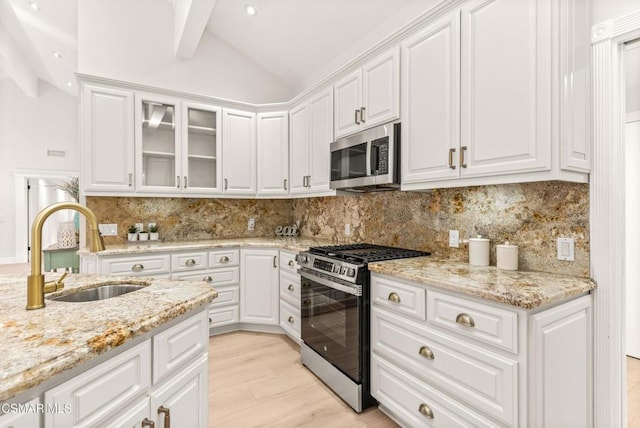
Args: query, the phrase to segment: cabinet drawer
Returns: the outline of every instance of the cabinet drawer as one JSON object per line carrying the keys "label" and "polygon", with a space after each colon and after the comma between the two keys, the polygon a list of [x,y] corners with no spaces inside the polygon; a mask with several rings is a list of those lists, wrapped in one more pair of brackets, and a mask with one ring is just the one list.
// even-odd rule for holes
{"label": "cabinet drawer", "polygon": [[129,275],[141,276],[152,275],[170,272],[170,257],[167,253],[163,255],[149,255],[142,257],[134,257],[112,258],[102,260],[101,265],[101,271],[103,274],[118,275]]}
{"label": "cabinet drawer", "polygon": [[[459,403],[427,385],[417,381],[403,371],[376,355],[372,355],[371,362],[371,379],[372,395],[378,400],[379,404],[390,411],[410,426],[415,428],[422,427],[441,427],[445,428],[460,427],[497,427],[500,426],[486,419]],[[431,411],[432,413],[430,418],[421,413],[421,407],[424,412]]]}
{"label": "cabinet drawer", "polygon": [[210,269],[197,272],[184,272],[172,275],[172,279],[185,280],[191,280],[200,281],[200,280],[211,283],[216,289],[221,286],[234,285],[239,283],[239,267],[231,267],[227,268]]}
{"label": "cabinet drawer", "polygon": [[280,326],[292,337],[297,340],[300,340],[301,336],[301,324],[300,311],[285,301],[281,300],[280,303]]}
{"label": "cabinet drawer", "polygon": [[388,308],[394,312],[412,317],[421,320],[425,320],[426,289],[422,287],[410,284],[372,275],[371,280],[371,300],[373,304]]}
{"label": "cabinet drawer", "polygon": [[209,310],[209,327],[212,328],[237,323],[239,322],[239,305],[232,305],[234,306],[217,307]]}
{"label": "cabinet drawer", "polygon": [[374,308],[372,312],[372,321],[371,330],[373,350],[424,381],[435,385],[509,425],[517,425],[516,415],[518,391],[517,362],[477,347],[467,346],[443,333],[436,332],[429,329],[421,329],[417,326],[400,320],[393,314]]}
{"label": "cabinet drawer", "polygon": [[202,269],[206,269],[208,266],[208,252],[196,252],[194,253],[172,254],[171,259],[172,272],[190,271]]}
{"label": "cabinet drawer", "polygon": [[301,291],[300,286],[301,282],[299,274],[294,275],[287,272],[280,272],[280,298],[285,300],[299,311],[300,307]]}
{"label": "cabinet drawer", "polygon": [[209,267],[214,268],[232,266],[239,266],[239,250],[235,249],[231,250],[223,250],[209,251]]}
{"label": "cabinet drawer", "polygon": [[207,312],[203,311],[156,335],[153,339],[154,348],[153,371],[153,379],[155,383],[166,375],[166,374],[178,369],[199,355],[208,352],[208,323]]}
{"label": "cabinet drawer", "polygon": [[517,313],[434,291],[429,291],[427,298],[428,323],[478,340],[484,343],[490,344],[517,354],[518,350],[517,341]]}
{"label": "cabinet drawer", "polygon": [[123,408],[135,397],[151,385],[151,340],[146,341],[112,358],[58,386],[44,393],[45,405],[57,404],[62,407],[72,402],[72,412],[45,413],[45,426],[53,428],[63,428],[75,426],[96,426],[96,422],[118,409]]}
{"label": "cabinet drawer", "polygon": [[297,273],[298,265],[295,260],[296,253],[293,253],[288,251],[280,250],[280,271],[282,272]]}
{"label": "cabinet drawer", "polygon": [[[7,413],[0,415],[0,428],[40,428],[40,414],[34,411],[33,412],[13,413]],[[24,405],[34,409],[40,404],[40,398],[36,398],[23,404]],[[5,403],[9,405],[9,402]]]}
{"label": "cabinet drawer", "polygon": [[210,307],[214,307],[225,306],[232,304],[239,304],[239,285],[234,285],[236,286],[214,287],[219,295],[211,302]]}

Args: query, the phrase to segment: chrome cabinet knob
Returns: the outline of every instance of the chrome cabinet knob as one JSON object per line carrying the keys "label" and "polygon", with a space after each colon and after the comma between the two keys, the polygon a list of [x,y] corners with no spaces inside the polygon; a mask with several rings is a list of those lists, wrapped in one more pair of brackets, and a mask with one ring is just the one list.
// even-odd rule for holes
{"label": "chrome cabinet knob", "polygon": [[287,287],[289,291],[293,292],[294,291],[294,287],[293,284],[289,284],[289,286]]}
{"label": "chrome cabinet knob", "polygon": [[188,259],[185,263],[186,266],[192,266],[196,265],[196,261],[193,259]]}
{"label": "chrome cabinet knob", "polygon": [[290,324],[294,324],[294,320],[292,316],[289,316],[288,321]]}
{"label": "chrome cabinet knob", "polygon": [[213,279],[211,276],[207,276],[203,278],[203,281],[210,283],[214,280]]}
{"label": "chrome cabinet knob", "polygon": [[134,264],[131,268],[132,271],[136,272],[140,272],[144,270],[144,266],[141,264]]}
{"label": "chrome cabinet knob", "polygon": [[292,260],[291,260],[288,262],[288,266],[291,267],[295,266],[294,265],[294,261]]}
{"label": "chrome cabinet knob", "polygon": [[219,263],[228,263],[230,261],[229,257],[225,256],[224,256],[222,257],[221,257],[219,261],[221,262]]}

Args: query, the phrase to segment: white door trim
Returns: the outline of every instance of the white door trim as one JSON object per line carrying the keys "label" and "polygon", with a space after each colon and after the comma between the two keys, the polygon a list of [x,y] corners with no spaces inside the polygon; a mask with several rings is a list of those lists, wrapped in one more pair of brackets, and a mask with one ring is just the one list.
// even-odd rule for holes
{"label": "white door trim", "polygon": [[624,357],[625,312],[624,261],[625,251],[624,150],[624,102],[623,49],[624,43],[640,37],[640,11],[595,25],[592,29],[592,66],[593,90],[592,94],[593,116],[593,161],[590,179],[590,263],[591,275],[598,285],[594,293],[594,330],[595,334],[594,379],[594,427],[626,426],[626,361]]}

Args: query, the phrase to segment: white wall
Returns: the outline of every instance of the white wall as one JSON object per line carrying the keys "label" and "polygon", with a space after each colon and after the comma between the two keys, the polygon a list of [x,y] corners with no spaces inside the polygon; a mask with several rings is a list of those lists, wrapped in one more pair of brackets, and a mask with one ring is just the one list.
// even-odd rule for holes
{"label": "white wall", "polygon": [[[0,202],[0,261],[10,262],[15,256],[16,221],[15,214],[14,171],[19,170],[70,171],[79,171],[78,99],[60,90],[40,81],[37,98],[26,97],[11,79],[0,80]],[[47,157],[47,149],[66,151],[66,157]]]}
{"label": "white wall", "polygon": [[173,54],[174,20],[173,8],[170,2],[158,0],[83,0],[78,2],[78,72],[192,93],[255,103],[264,103],[287,101],[295,95],[293,88],[211,33],[206,30],[192,60],[179,59]]}
{"label": "white wall", "polygon": [[591,0],[591,6],[592,22],[594,25],[605,21],[609,19],[618,18],[640,9],[640,2],[637,0]]}

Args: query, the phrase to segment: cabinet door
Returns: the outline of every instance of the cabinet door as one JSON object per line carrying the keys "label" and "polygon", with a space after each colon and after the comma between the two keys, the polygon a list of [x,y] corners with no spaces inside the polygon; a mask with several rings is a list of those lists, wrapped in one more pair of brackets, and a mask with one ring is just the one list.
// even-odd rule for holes
{"label": "cabinet door", "polygon": [[186,368],[159,386],[152,390],[150,395],[151,417],[157,428],[163,428],[169,425],[176,427],[207,428],[208,418],[208,354],[205,353]]}
{"label": "cabinet door", "polygon": [[551,46],[551,0],[524,0],[520,2],[505,0],[476,0],[464,4],[461,10],[461,62],[462,136],[462,176],[482,176],[521,172],[541,171],[550,169],[551,131],[551,78],[553,70]]}
{"label": "cabinet door", "polygon": [[104,423],[105,428],[142,428],[142,422],[145,418],[148,419],[150,414],[149,397],[146,396],[138,400],[138,402],[127,410],[118,413],[117,417]]}
{"label": "cabinet door", "polygon": [[[35,411],[23,411],[16,413],[6,413],[0,416],[0,428],[38,428],[41,426],[40,421],[40,413]],[[26,406],[27,409],[36,409],[40,402],[39,398],[34,399],[21,405]]]}
{"label": "cabinet door", "polygon": [[290,110],[290,127],[289,131],[290,141],[290,194],[307,193],[306,178],[309,174],[310,145],[309,116],[309,104],[303,103]]}
{"label": "cabinet door", "polygon": [[213,193],[221,191],[222,169],[220,161],[221,145],[220,135],[221,123],[221,109],[213,106],[189,103],[182,103],[182,110],[183,126],[181,127],[182,137],[182,186],[185,193]]}
{"label": "cabinet door", "polygon": [[332,88],[328,88],[312,98],[309,103],[310,126],[310,172],[309,184],[311,192],[330,191],[330,144],[334,141],[333,136],[333,93]]}
{"label": "cabinet door", "polygon": [[91,192],[95,191],[124,192],[129,193],[134,191],[134,97],[132,92],[87,85],[83,89],[81,102],[82,122],[82,151],[81,178],[80,183],[85,191]]}
{"label": "cabinet door", "polygon": [[287,195],[289,186],[288,112],[274,112],[272,113],[260,113],[257,117],[257,181],[258,195]]}
{"label": "cabinet door", "polygon": [[240,308],[240,321],[243,322],[274,325],[279,325],[279,281],[278,250],[252,249],[241,249]]}
{"label": "cabinet door", "polygon": [[402,44],[402,67],[403,71],[402,88],[403,111],[401,147],[402,183],[408,183],[444,179],[457,178],[459,174],[457,153],[460,139],[459,128],[459,88],[460,84],[459,69],[459,12],[457,11],[417,34]]}
{"label": "cabinet door", "polygon": [[183,186],[182,174],[180,169],[181,163],[180,128],[180,118],[181,114],[179,100],[172,98],[159,96],[155,94],[136,94],[135,118],[136,122],[136,169],[141,172],[136,175],[137,190],[147,192],[162,192],[181,193]]}
{"label": "cabinet door", "polygon": [[362,126],[367,128],[396,119],[400,118],[400,61],[399,48],[396,47],[381,55],[364,66],[362,72],[362,79],[363,83],[361,120]]}
{"label": "cabinet door", "polygon": [[536,314],[531,317],[531,338],[529,358],[531,362],[530,399],[530,426],[574,426],[589,427],[593,425],[592,416],[592,335],[591,296],[588,295],[565,304]]}
{"label": "cabinet door", "polygon": [[224,192],[229,194],[248,195],[256,195],[256,114],[250,112],[227,109],[223,109],[223,151],[224,167],[223,171],[224,181]]}
{"label": "cabinet door", "polygon": [[358,131],[361,127],[360,110],[363,106],[362,101],[362,69],[359,68],[334,84],[335,98],[335,135],[336,139]]}

